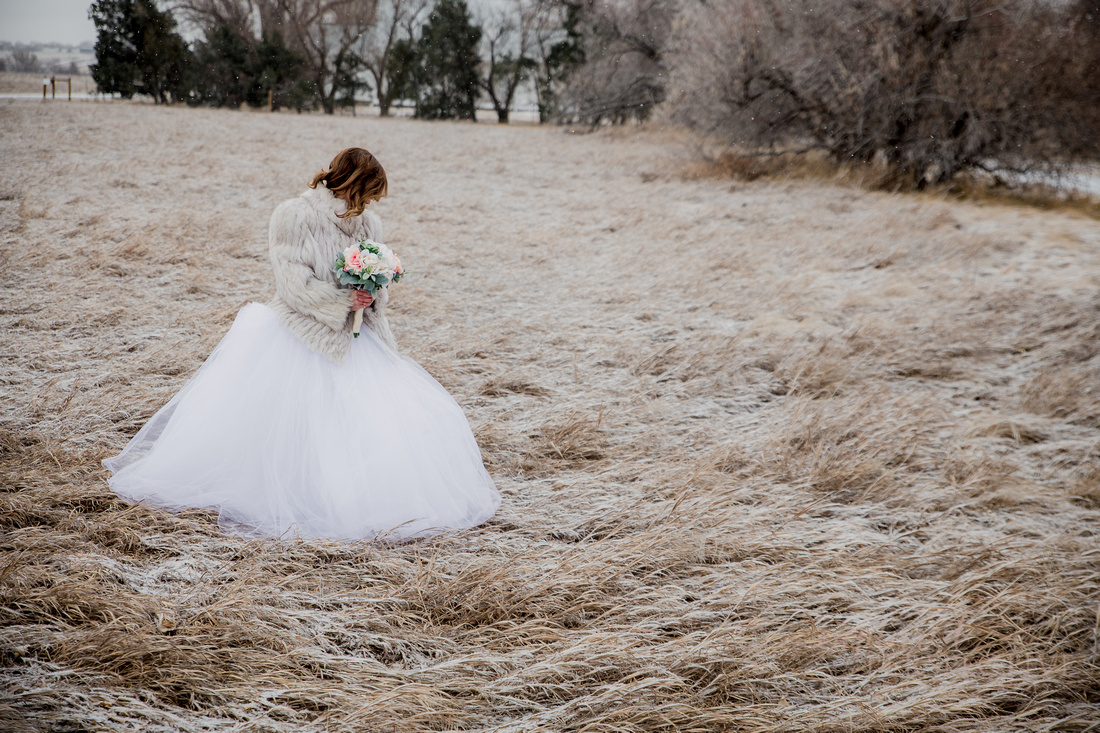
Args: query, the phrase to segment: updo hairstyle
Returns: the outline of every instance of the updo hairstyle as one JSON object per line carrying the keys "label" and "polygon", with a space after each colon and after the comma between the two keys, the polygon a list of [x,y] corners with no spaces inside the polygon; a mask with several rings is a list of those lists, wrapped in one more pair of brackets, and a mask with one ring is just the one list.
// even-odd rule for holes
{"label": "updo hairstyle", "polygon": [[368,203],[388,195],[388,186],[386,174],[378,160],[368,151],[362,148],[352,147],[338,153],[327,168],[317,173],[309,184],[309,188],[316,188],[320,182],[336,197],[344,200],[347,204],[347,211],[337,215],[341,218],[361,215]]}

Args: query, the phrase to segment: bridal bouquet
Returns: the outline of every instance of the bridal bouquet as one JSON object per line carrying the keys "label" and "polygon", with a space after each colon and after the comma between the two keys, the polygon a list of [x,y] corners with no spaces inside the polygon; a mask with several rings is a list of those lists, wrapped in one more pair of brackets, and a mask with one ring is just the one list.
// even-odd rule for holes
{"label": "bridal bouquet", "polygon": [[[404,273],[400,260],[386,245],[361,236],[356,243],[341,252],[334,265],[334,270],[338,273],[340,285],[349,285],[357,289],[364,289],[373,295],[383,288],[400,280]],[[359,336],[364,312],[358,309],[355,313],[353,332],[355,338]]]}

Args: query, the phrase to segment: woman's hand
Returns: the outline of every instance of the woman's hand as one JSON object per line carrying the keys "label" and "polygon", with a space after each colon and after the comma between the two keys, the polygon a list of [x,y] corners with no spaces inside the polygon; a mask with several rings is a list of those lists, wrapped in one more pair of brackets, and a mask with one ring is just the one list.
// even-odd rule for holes
{"label": "woman's hand", "polygon": [[353,301],[350,309],[354,311],[363,309],[371,305],[374,299],[372,295],[365,290],[354,289],[353,292]]}

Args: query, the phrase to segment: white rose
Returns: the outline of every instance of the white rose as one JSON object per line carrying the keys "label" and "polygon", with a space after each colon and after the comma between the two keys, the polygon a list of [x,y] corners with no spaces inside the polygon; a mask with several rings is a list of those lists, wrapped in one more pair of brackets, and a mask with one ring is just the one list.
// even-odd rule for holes
{"label": "white rose", "polygon": [[377,272],[378,268],[381,263],[381,259],[376,254],[365,251],[362,254],[362,270],[367,273],[373,273]]}
{"label": "white rose", "polygon": [[378,256],[382,267],[389,267],[389,264],[392,258],[392,251],[385,245],[381,244],[377,244],[378,250]]}

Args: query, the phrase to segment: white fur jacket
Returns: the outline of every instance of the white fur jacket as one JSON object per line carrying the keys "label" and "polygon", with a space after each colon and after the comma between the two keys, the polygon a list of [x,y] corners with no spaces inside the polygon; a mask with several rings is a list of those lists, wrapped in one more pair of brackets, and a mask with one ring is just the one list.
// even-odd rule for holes
{"label": "white fur jacket", "polygon": [[[275,296],[269,303],[284,324],[308,346],[336,363],[343,363],[352,342],[352,290],[338,285],[338,279],[333,267],[340,252],[361,236],[382,242],[382,226],[379,217],[367,209],[359,216],[342,219],[335,214],[346,211],[346,202],[335,197],[322,183],[315,189],[308,189],[301,196],[284,202],[275,209],[269,222],[269,253],[274,272]],[[384,288],[377,295],[372,306],[365,309],[363,323],[396,352],[396,344],[385,316],[388,293]]]}

